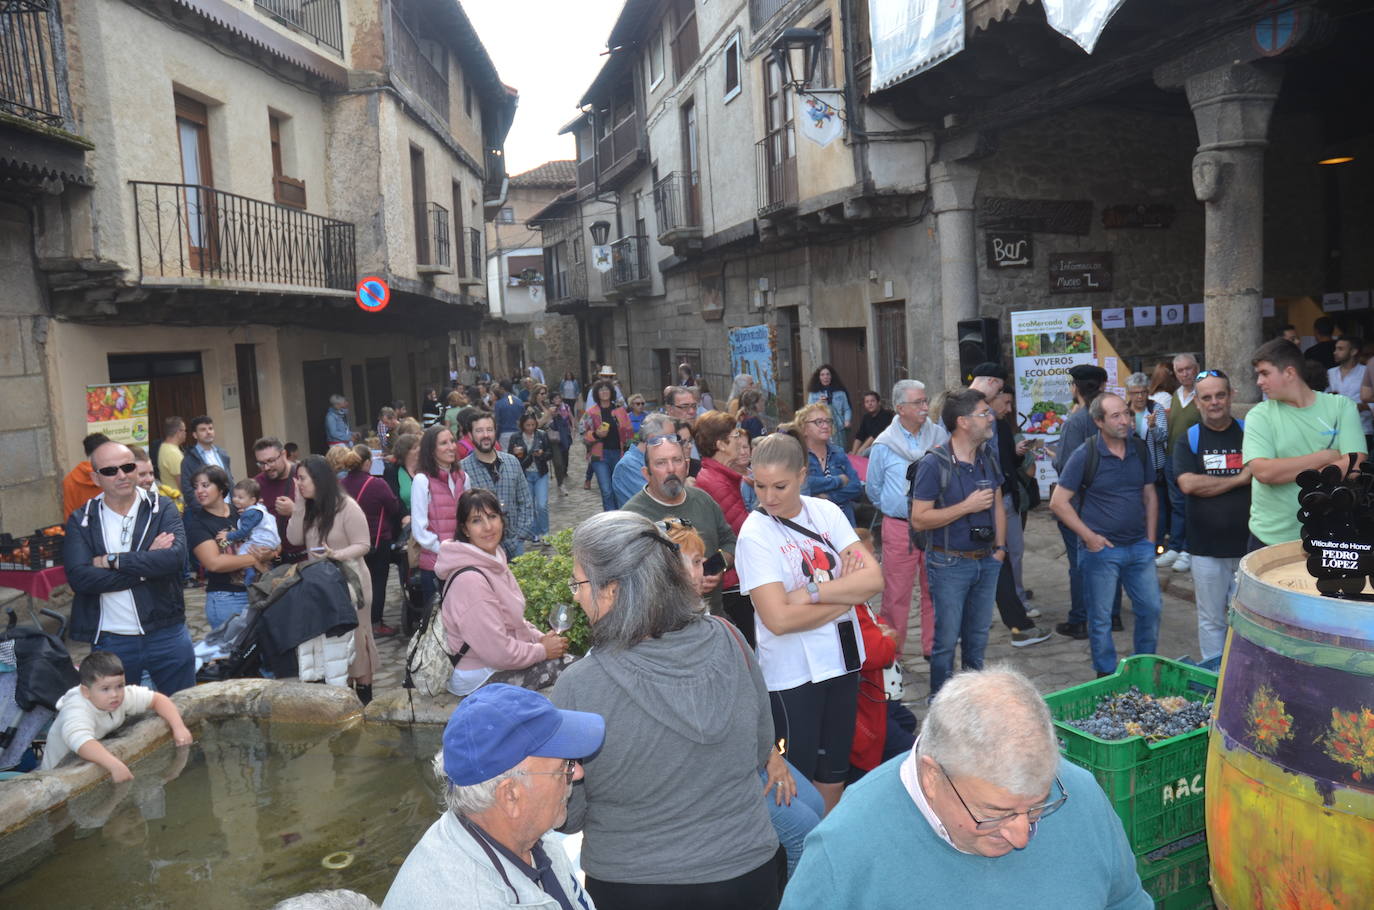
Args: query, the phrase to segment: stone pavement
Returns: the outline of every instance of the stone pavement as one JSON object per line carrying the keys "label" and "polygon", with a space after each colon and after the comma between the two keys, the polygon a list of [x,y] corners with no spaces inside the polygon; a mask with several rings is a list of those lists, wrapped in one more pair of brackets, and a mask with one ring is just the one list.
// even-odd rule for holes
{"label": "stone pavement", "polygon": [[[1094,679],[1088,644],[1055,634],[1045,642],[1021,648],[1012,648],[1009,632],[995,616],[986,656],[987,663],[1007,662],[1029,675],[1045,694]],[[1068,610],[1068,579],[1063,543],[1049,510],[1044,505],[1031,514],[1026,530],[1025,582],[1035,595],[1033,604],[1043,612],[1036,624],[1048,630],[1066,618]],[[1196,627],[1191,575],[1166,569],[1158,571],[1164,600],[1158,652],[1166,657],[1197,656]],[[550,483],[550,525],[555,532],[575,525],[601,510],[600,496],[594,479],[590,490],[584,489],[585,456],[581,446],[575,446],[563,492]],[[913,614],[903,664],[906,669],[904,702],[922,716],[929,687],[928,666],[919,651],[919,618]],[[378,641],[382,667],[374,682],[374,695],[396,697],[403,677],[404,643],[399,636]],[[204,612],[204,588],[186,590],[186,613],[193,637],[199,640],[208,630]],[[388,586],[387,624],[398,628],[403,595],[394,571]],[[1132,618],[1127,598],[1123,611],[1124,631],[1114,635],[1121,656],[1130,655]],[[71,595],[63,589],[50,606],[66,614]],[[68,644],[77,660],[90,650],[85,644],[73,642]]]}

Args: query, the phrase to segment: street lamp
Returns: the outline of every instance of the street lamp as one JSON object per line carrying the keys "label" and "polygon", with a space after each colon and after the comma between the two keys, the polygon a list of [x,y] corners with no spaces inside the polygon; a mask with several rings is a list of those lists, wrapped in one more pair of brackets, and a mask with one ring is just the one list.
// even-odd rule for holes
{"label": "street lamp", "polygon": [[599,220],[592,223],[589,227],[592,237],[594,245],[599,246],[605,245],[611,227],[610,223],[604,220]]}
{"label": "street lamp", "polygon": [[796,27],[785,30],[771,46],[773,58],[780,71],[781,81],[799,91],[804,89],[811,83],[818,60],[822,36],[817,30]]}

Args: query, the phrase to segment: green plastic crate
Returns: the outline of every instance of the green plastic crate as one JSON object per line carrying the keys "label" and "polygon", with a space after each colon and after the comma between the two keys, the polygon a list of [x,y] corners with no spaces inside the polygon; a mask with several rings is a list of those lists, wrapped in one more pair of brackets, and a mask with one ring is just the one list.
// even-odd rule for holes
{"label": "green plastic crate", "polygon": [[1143,856],[1137,856],[1137,869],[1143,886],[1155,903],[1157,910],[1210,910],[1215,906],[1209,882],[1209,861],[1206,842],[1203,840],[1164,858],[1152,861]]}
{"label": "green plastic crate", "polygon": [[1063,721],[1090,716],[1101,698],[1123,692],[1136,685],[1142,692],[1158,696],[1180,695],[1195,700],[1214,700],[1219,675],[1211,671],[1151,655],[1141,655],[1125,659],[1114,674],[1046,696],[1060,739],[1061,751],[1069,760],[1092,772],[1120,817],[1134,852],[1141,855],[1205,829],[1204,794],[1208,733],[1207,727],[1151,744],[1139,736],[1111,742],[1073,728]]}

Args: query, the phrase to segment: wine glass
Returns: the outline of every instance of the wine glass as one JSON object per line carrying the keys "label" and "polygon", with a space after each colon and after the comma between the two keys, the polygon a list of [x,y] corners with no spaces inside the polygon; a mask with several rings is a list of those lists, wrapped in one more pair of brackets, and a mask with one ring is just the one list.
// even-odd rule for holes
{"label": "wine glass", "polygon": [[573,623],[573,606],[566,603],[559,603],[550,610],[549,619],[551,630],[560,634],[568,631]]}

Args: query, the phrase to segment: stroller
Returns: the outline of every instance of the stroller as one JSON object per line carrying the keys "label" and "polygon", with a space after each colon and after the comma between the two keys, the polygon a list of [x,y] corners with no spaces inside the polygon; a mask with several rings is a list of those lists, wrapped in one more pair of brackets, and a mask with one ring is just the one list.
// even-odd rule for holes
{"label": "stroller", "polygon": [[30,748],[44,734],[56,714],[57,701],[80,680],[69,653],[62,642],[66,621],[62,614],[43,608],[41,613],[60,622],[58,632],[55,636],[38,627],[18,626],[16,613],[9,609],[7,627],[0,634],[0,779],[9,771],[28,771],[37,766],[39,753]]}
{"label": "stroller", "polygon": [[340,656],[345,648],[351,657],[353,632],[357,625],[357,612],[365,598],[358,575],[343,562],[324,558],[277,566],[249,585],[249,608],[212,633],[197,648],[217,650],[228,655],[208,660],[197,672],[197,683],[264,676],[309,678],[316,675],[310,670],[320,662],[316,659],[324,650]]}

